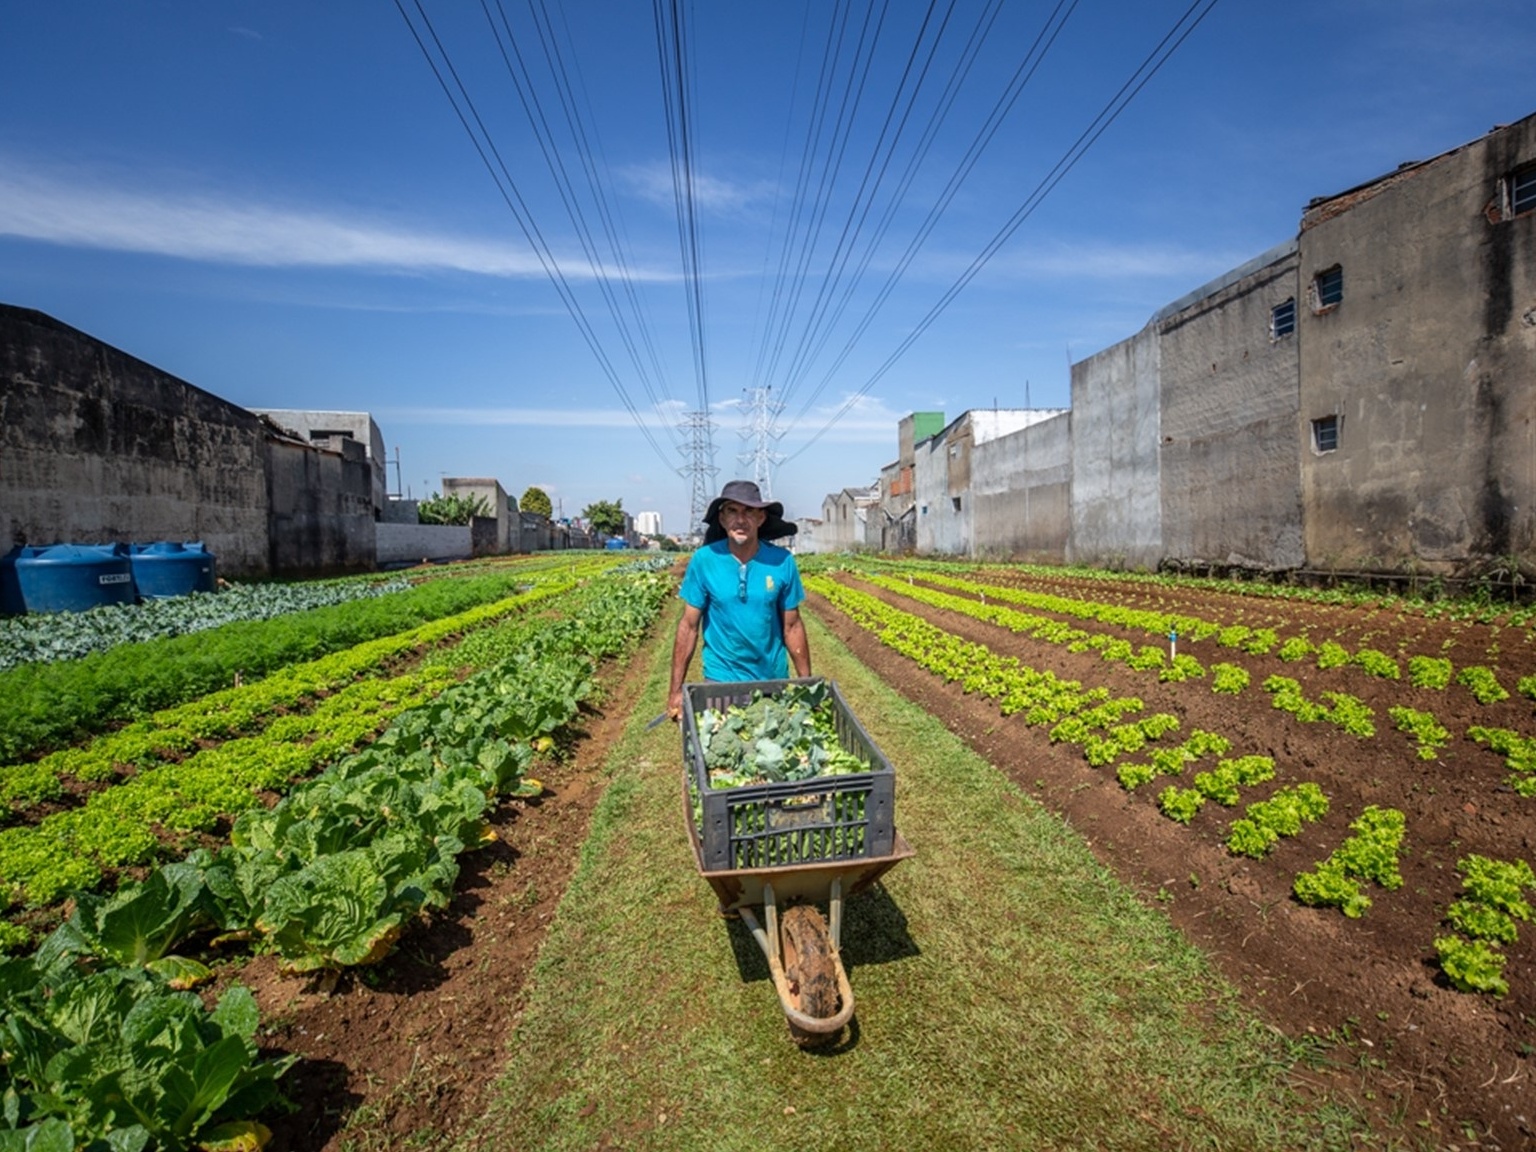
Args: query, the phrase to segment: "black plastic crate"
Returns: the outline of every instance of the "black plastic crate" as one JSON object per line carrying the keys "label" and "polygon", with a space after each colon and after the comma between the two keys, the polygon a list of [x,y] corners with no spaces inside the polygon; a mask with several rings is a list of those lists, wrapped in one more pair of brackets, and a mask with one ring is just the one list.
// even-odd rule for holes
{"label": "black plastic crate", "polygon": [[683,751],[691,798],[703,811],[696,825],[703,871],[772,867],[887,855],[894,850],[894,773],[892,767],[850,711],[835,682],[827,681],[833,710],[836,737],[841,747],[870,765],[868,771],[789,782],[766,783],[722,789],[710,788],[696,719],[706,708],[723,712],[732,705],[748,705],[757,691],[773,696],[791,684],[819,683],[821,678],[745,682],[710,682],[684,685],[682,721]]}

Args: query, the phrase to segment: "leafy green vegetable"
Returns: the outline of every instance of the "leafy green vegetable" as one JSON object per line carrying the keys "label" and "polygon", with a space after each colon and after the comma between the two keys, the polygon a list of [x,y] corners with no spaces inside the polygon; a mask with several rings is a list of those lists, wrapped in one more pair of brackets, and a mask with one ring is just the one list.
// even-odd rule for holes
{"label": "leafy green vegetable", "polygon": [[809,684],[790,684],[774,695],[755,691],[749,704],[729,706],[724,712],[704,708],[698,715],[698,729],[711,788],[726,788],[766,782],[799,781],[815,777],[865,771],[869,765],[842,747],[837,738],[830,688],[824,680]]}
{"label": "leafy green vegetable", "polygon": [[1509,697],[1508,691],[1502,687],[1493,671],[1484,666],[1475,665],[1465,667],[1455,675],[1456,682],[1469,688],[1478,702],[1486,705],[1503,701]]}
{"label": "leafy green vegetable", "polygon": [[1442,967],[1453,986],[1462,991],[1490,993],[1501,998],[1509,993],[1509,986],[1502,973],[1507,959],[1500,951],[1481,940],[1466,940],[1457,936],[1435,938],[1434,945]]}

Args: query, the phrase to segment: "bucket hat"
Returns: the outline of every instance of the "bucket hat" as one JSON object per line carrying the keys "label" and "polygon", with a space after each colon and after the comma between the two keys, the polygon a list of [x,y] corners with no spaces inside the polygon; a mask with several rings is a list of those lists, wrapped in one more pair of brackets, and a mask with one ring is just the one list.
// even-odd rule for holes
{"label": "bucket hat", "polygon": [[707,528],[703,543],[709,544],[726,538],[726,533],[719,520],[721,506],[727,502],[734,502],[750,508],[765,509],[767,516],[757,535],[760,540],[770,541],[792,536],[797,533],[797,525],[783,519],[783,506],[781,501],[764,501],[757,483],[745,480],[733,480],[726,484],[718,497],[711,502],[704,518]]}

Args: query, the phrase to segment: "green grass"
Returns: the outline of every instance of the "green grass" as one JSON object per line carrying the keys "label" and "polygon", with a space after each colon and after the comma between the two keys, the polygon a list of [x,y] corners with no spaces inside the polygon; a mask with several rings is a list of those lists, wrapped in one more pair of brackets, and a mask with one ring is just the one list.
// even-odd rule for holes
{"label": "green grass", "polygon": [[1239,1010],[1233,993],[1159,913],[1140,904],[1096,862],[1084,841],[968,749],[931,716],[898,697],[811,620],[817,672],[837,680],[854,711],[897,768],[897,824],[919,854],[889,873],[882,888],[848,901],[842,947],[857,1001],[856,1029],[830,1054],[801,1053],[790,1040],[760,952],[740,924],[720,918],[709,886],[697,875],[683,822],[677,729],[642,727],[663,705],[670,634],[655,643],[647,687],[610,761],[611,776],[577,870],[539,957],[490,1107],[459,1136],[460,1148],[581,1149],[608,1147],[719,1150],[788,1147],[827,1149],[1244,1149],[1344,1147],[1356,1124],[1343,1110],[1304,1102],[1287,1089],[1295,1053]]}

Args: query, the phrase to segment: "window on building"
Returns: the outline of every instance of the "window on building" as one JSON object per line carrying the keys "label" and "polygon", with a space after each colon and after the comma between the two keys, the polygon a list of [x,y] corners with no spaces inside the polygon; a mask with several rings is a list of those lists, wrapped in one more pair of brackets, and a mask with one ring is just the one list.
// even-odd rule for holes
{"label": "window on building", "polygon": [[1295,331],[1296,323],[1296,315],[1295,300],[1293,296],[1272,309],[1271,320],[1271,337],[1277,339],[1291,334]]}
{"label": "window on building", "polygon": [[1312,432],[1313,450],[1317,453],[1323,453],[1335,451],[1338,447],[1338,435],[1339,419],[1337,414],[1312,420]]}
{"label": "window on building", "polygon": [[1343,296],[1343,275],[1341,266],[1336,265],[1314,276],[1313,285],[1314,307],[1318,312],[1341,303]]}
{"label": "window on building", "polygon": [[962,498],[959,496],[953,496],[952,501],[953,511],[960,512],[962,505]]}
{"label": "window on building", "polygon": [[1510,216],[1536,210],[1536,164],[1512,174],[1509,180],[1509,188]]}

